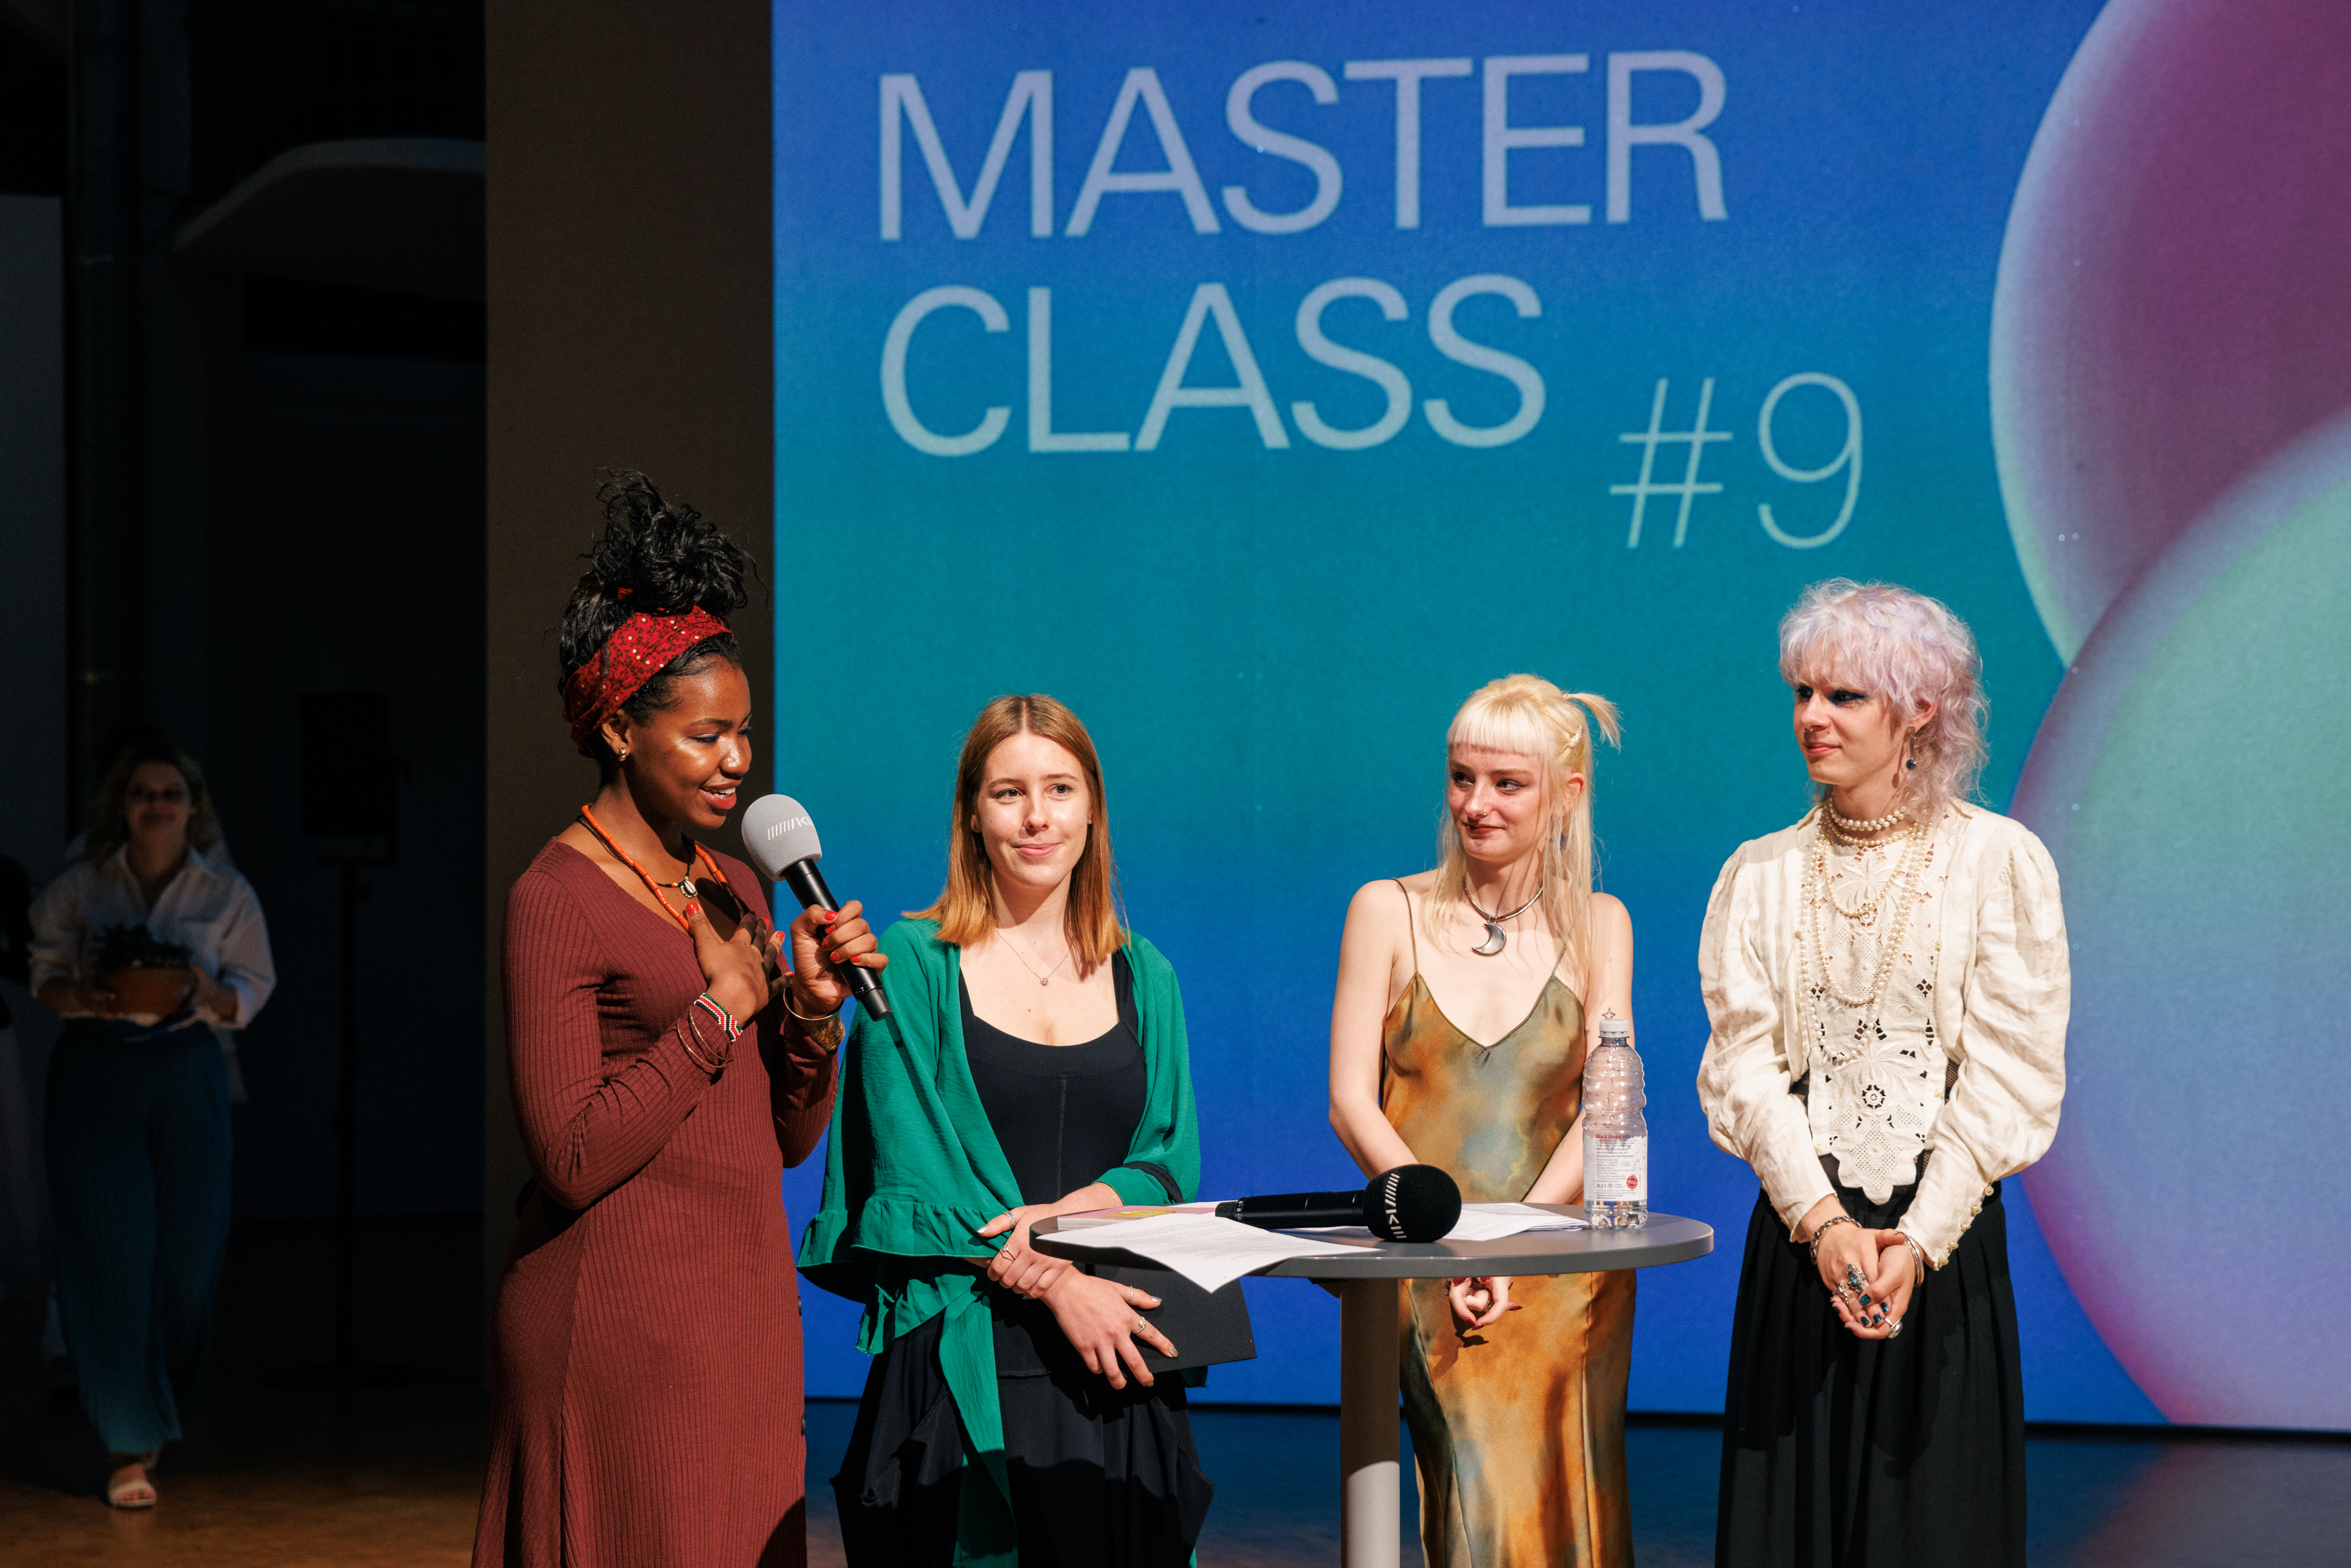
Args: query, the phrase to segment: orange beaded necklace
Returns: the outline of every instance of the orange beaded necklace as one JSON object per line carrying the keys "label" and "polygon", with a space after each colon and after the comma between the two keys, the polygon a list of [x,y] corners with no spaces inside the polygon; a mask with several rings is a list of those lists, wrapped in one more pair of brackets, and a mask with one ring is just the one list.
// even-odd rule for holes
{"label": "orange beaded necklace", "polygon": [[[690,903],[697,896],[691,873],[677,883],[666,884],[657,882],[639,862],[618,845],[595,819],[590,808],[584,805],[580,809],[579,817],[605,848],[641,878],[661,905],[690,936],[691,925],[686,915],[673,907],[663,891],[664,886],[676,886]],[[694,859],[709,876],[724,883],[726,876],[705,847],[696,841],[693,843]]]}

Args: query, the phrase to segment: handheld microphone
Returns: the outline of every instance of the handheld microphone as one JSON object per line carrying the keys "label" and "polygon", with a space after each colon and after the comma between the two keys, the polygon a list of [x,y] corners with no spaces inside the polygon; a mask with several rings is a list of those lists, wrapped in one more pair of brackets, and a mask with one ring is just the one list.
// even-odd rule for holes
{"label": "handheld microphone", "polygon": [[[744,813],[741,825],[743,842],[751,862],[765,877],[786,884],[803,908],[840,909],[818,867],[822,853],[819,836],[807,811],[792,798],[772,793],[754,802]],[[862,1011],[877,1019],[889,1019],[890,1008],[878,979],[871,970],[855,965],[835,965],[836,970],[843,975]]]}
{"label": "handheld microphone", "polygon": [[1457,1183],[1443,1168],[1426,1165],[1407,1165],[1379,1174],[1363,1190],[1252,1197],[1218,1204],[1216,1215],[1262,1228],[1289,1228],[1363,1224],[1382,1239],[1427,1243],[1440,1239],[1458,1223],[1463,1204]]}

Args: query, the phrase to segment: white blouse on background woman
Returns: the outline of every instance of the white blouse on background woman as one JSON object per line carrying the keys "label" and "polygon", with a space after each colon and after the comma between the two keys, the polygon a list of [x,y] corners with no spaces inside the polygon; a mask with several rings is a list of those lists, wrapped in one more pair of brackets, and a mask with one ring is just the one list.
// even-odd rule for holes
{"label": "white blouse on background woman", "polygon": [[[120,848],[100,860],[75,862],[43,891],[29,912],[35,937],[30,954],[31,985],[36,991],[50,978],[73,979],[92,967],[100,929],[108,925],[144,924],[158,941],[187,946],[193,965],[236,995],[236,1014],[221,1026],[234,1030],[248,1025],[275,990],[276,976],[262,910],[252,887],[238,872],[190,848],[183,864],[149,908]],[[146,1026],[161,1020],[152,1015],[131,1015],[131,1021]]]}

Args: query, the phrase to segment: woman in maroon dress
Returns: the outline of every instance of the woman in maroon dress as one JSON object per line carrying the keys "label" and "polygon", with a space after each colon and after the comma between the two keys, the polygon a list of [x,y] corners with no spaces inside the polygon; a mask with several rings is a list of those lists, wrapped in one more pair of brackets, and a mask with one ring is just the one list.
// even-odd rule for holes
{"label": "woman in maroon dress", "polygon": [[883,965],[857,905],[804,913],[790,925],[789,973],[755,873],[687,837],[722,827],[751,764],[751,700],[737,646],[720,618],[743,604],[743,552],[689,507],[665,501],[642,475],[622,474],[603,490],[607,528],[562,622],[562,689],[576,746],[601,767],[600,791],[516,883],[507,905],[504,962],[510,1083],[532,1170],[500,1288],[495,1327],[496,1417],[474,1562],[544,1568],[728,1568],[805,1562],[804,1453],[799,1312],[779,1173],[811,1152],[829,1123],[845,989],[831,964]]}

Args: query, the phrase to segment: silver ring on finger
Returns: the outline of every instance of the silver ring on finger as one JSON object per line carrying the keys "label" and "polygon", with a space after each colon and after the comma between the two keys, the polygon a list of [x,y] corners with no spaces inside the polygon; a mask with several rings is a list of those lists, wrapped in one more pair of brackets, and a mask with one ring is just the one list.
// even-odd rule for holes
{"label": "silver ring on finger", "polygon": [[1886,1336],[1889,1340],[1898,1337],[1902,1332],[1903,1321],[1897,1318],[1888,1325]]}

